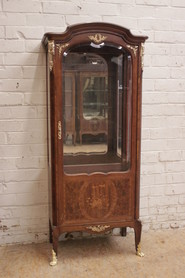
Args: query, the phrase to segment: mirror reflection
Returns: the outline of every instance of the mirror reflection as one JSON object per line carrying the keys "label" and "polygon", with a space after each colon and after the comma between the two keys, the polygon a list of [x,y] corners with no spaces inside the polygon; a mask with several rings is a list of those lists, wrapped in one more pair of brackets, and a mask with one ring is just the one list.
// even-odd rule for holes
{"label": "mirror reflection", "polygon": [[83,117],[88,120],[90,120],[97,117],[98,119],[107,118],[108,93],[107,89],[108,90],[107,86],[108,84],[107,80],[107,76],[101,76],[101,73],[100,76],[94,76],[90,75],[84,76],[82,78],[82,84],[83,104]]}
{"label": "mirror reflection", "polygon": [[77,54],[71,53],[66,59],[75,61],[77,71],[69,70],[65,71],[63,84],[64,90],[64,96],[63,100],[64,104],[64,120],[65,118],[64,127],[64,153],[68,154],[87,153],[103,153],[107,152],[107,142],[108,120],[108,84],[107,65],[104,59],[97,55],[93,54]]}

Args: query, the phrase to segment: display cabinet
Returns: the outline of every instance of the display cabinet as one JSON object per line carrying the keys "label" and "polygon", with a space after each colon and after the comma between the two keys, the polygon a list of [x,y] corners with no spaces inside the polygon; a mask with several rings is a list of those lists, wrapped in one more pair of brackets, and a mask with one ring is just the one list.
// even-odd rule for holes
{"label": "display cabinet", "polygon": [[134,229],[136,254],[142,256],[140,248],[141,230],[141,223],[139,219],[140,150],[141,124],[141,85],[143,65],[143,45],[147,37],[132,35],[129,30],[116,25],[105,23],[89,23],[68,27],[66,32],[60,34],[54,33],[46,33],[42,39],[47,52],[48,128],[49,176],[50,238],[53,243],[52,258],[51,265],[55,265],[57,261],[57,249],[59,236],[63,233],[70,233],[76,231],[83,231],[95,234],[103,233],[116,227],[121,228],[130,227]]}

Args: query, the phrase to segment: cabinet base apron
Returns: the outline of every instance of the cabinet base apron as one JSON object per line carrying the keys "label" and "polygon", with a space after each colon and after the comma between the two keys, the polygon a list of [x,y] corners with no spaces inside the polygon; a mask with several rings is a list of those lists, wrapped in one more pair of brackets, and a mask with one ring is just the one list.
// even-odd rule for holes
{"label": "cabinet base apron", "polygon": [[[58,244],[58,241],[59,237],[62,233],[66,233],[66,238],[72,238],[68,235],[73,232],[82,231],[87,232],[91,234],[102,234],[114,228],[116,228],[116,226],[105,224],[99,224],[97,225],[90,225],[83,228],[81,227],[74,229],[74,227],[72,227],[68,228],[69,232],[67,232],[67,227],[64,227],[66,228],[60,226],[56,227],[50,229],[50,238],[52,238],[52,241],[49,241],[53,243],[52,255],[52,259],[49,266],[53,266],[57,265]],[[118,224],[117,228],[121,228],[121,235],[124,236],[122,230],[126,231],[126,227],[134,228],[135,238],[135,245],[136,255],[139,257],[144,257],[144,253],[141,250],[141,235],[142,225],[140,221],[141,220],[136,220],[135,222],[126,226],[120,224],[120,227]]]}

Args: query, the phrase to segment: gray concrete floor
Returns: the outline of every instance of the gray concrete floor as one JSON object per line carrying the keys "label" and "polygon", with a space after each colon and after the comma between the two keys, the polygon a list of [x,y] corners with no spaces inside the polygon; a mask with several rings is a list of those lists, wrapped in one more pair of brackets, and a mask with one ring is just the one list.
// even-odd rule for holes
{"label": "gray concrete floor", "polygon": [[185,229],[178,229],[174,230],[152,231],[142,233],[142,250],[145,254],[144,258],[136,257],[134,247],[134,234],[130,233],[126,237],[116,236],[112,236],[96,238],[69,240],[59,243],[59,249],[58,264],[53,267],[49,266],[49,260],[51,252],[51,245],[48,243],[20,245],[10,245],[0,247],[0,278],[7,278],[41,277],[45,278],[49,277],[62,278],[82,278],[86,277],[95,278],[120,278],[129,277],[146,278],[152,278],[156,277],[169,278],[173,277],[181,278],[185,277]]}

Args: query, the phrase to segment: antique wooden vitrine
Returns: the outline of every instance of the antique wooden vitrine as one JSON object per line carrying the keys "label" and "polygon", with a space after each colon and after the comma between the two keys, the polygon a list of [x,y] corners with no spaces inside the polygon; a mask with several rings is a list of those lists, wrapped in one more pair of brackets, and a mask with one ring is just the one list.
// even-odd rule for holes
{"label": "antique wooden vitrine", "polygon": [[46,33],[43,38],[43,43],[47,51],[48,126],[48,133],[50,200],[50,238],[53,243],[53,257],[51,265],[55,265],[57,261],[57,247],[60,234],[76,231],[83,231],[96,234],[105,232],[116,227],[120,228],[129,227],[134,228],[136,253],[141,256],[140,246],[141,230],[141,223],[139,219],[140,152],[141,116],[141,88],[143,61],[143,45],[147,37],[132,35],[129,30],[116,25],[105,23],[90,23],[71,26],[63,33]]}

